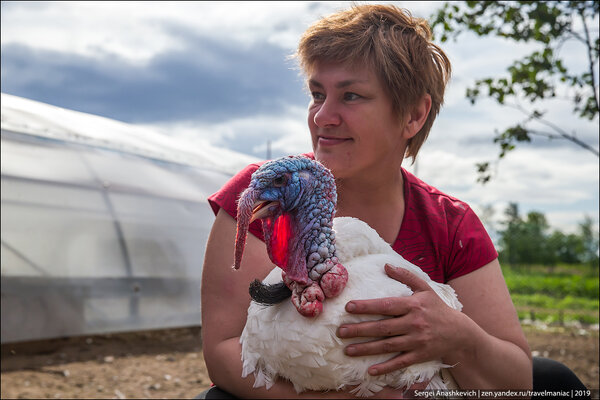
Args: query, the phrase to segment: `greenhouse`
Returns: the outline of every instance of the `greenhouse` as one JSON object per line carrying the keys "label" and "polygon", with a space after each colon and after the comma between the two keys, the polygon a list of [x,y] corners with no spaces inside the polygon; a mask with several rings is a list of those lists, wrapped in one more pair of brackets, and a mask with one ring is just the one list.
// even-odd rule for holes
{"label": "greenhouse", "polygon": [[193,145],[148,129],[2,94],[1,163],[1,343],[100,333],[200,325],[200,283],[205,244],[214,216],[205,199],[214,192],[237,170],[255,160],[248,156],[213,147],[206,143]]}

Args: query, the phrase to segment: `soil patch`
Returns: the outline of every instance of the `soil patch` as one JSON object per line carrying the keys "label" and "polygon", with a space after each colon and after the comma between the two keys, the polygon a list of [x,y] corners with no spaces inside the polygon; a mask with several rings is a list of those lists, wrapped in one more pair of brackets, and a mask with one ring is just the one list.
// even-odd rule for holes
{"label": "soil patch", "polygon": [[[204,363],[201,344],[200,327],[187,328],[79,337],[2,345],[1,364],[1,398],[193,398],[211,385]],[[599,368],[598,345],[598,331],[569,328],[543,329],[524,327],[532,351],[537,355],[551,358],[568,365],[589,388],[598,388]]]}

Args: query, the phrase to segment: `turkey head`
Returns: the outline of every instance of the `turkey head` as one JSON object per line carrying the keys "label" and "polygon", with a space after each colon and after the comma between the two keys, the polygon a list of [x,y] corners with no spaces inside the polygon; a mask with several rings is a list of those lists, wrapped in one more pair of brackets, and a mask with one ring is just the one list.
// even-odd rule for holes
{"label": "turkey head", "polygon": [[[241,194],[238,204],[237,227],[234,264],[235,270],[240,267],[249,224],[256,219],[262,220],[264,236],[268,254],[272,262],[282,270],[283,283],[279,286],[291,294],[293,304],[302,315],[309,317],[318,316],[322,311],[325,298],[337,296],[344,288],[348,278],[347,271],[339,262],[335,254],[335,232],[331,229],[337,198],[334,176],[322,164],[303,156],[290,156],[267,162],[253,173],[249,187]],[[256,293],[256,286],[263,283],[253,283]]]}

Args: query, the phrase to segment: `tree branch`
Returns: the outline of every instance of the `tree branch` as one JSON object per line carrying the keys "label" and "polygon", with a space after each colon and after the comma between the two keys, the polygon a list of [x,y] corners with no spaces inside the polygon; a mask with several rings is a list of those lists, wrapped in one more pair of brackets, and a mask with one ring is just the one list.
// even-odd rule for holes
{"label": "tree branch", "polygon": [[[528,132],[556,139],[561,138],[565,139],[574,143],[600,157],[599,151],[590,145],[580,140],[574,135],[569,134],[565,131],[551,122],[544,119],[539,116],[535,116],[531,114],[525,109],[521,106],[517,104],[504,103],[508,106],[516,109],[522,112],[528,116],[527,122],[534,119],[538,122],[549,127],[558,133],[556,134],[542,133],[541,131],[537,131],[529,129],[527,129]],[[553,135],[552,137],[549,135]]]}
{"label": "tree branch", "polygon": [[528,133],[540,136],[543,136],[549,139],[563,139],[563,136],[553,133],[540,131],[536,130],[527,129]]}
{"label": "tree branch", "polygon": [[597,150],[586,143],[578,139],[573,135],[556,134],[528,129],[529,134],[534,134],[540,136],[544,136],[550,139],[565,139],[571,141],[596,155],[596,156],[600,156],[598,150]]}
{"label": "tree branch", "polygon": [[590,38],[588,27],[586,23],[585,14],[581,9],[579,13],[582,20],[585,35],[587,51],[588,58],[589,64],[589,72],[590,72],[593,89],[594,97],[593,97],[595,102],[596,110],[600,110],[597,91],[597,86],[595,78],[594,63],[592,53],[592,44]]}
{"label": "tree branch", "polygon": [[574,38],[579,41],[583,44],[587,46],[588,44],[588,43],[585,38],[581,36],[578,32],[572,31],[574,30],[569,29],[569,34]]}

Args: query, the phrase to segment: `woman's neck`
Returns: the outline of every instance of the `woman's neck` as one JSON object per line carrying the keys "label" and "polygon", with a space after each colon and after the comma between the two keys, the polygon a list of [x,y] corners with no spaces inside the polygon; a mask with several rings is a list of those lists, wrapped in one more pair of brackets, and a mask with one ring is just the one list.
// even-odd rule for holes
{"label": "woman's neck", "polygon": [[338,196],[336,216],[349,216],[358,218],[365,222],[378,232],[382,238],[391,244],[396,240],[404,214],[404,187],[401,169],[399,168],[395,171],[389,171],[386,175],[370,176],[364,179],[356,177],[336,180]]}

